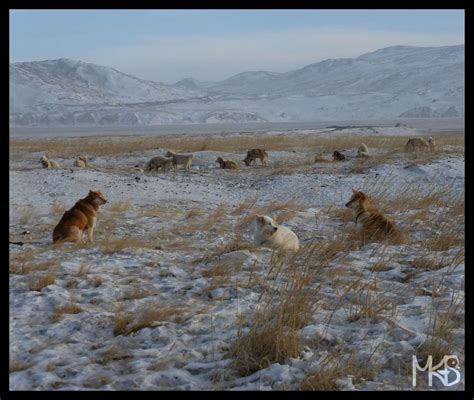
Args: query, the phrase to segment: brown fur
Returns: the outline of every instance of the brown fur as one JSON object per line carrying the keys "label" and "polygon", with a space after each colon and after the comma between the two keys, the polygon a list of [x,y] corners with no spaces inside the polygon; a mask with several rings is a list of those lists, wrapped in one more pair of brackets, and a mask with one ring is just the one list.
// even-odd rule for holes
{"label": "brown fur", "polygon": [[225,160],[221,157],[218,157],[216,161],[218,163],[222,169],[239,169],[238,165],[235,161],[231,160]]}
{"label": "brown fur", "polygon": [[365,193],[352,189],[353,195],[345,206],[352,209],[353,212],[356,219],[354,222],[362,224],[361,235],[362,242],[365,243],[372,241],[385,241],[392,244],[400,244],[405,243],[406,240],[403,234],[393,222],[379,212],[370,202],[368,197]]}
{"label": "brown fur", "polygon": [[343,154],[338,151],[334,151],[333,154],[333,160],[336,161],[345,161],[346,159],[344,155],[345,154]]}
{"label": "brown fur", "polygon": [[144,171],[149,172],[153,170],[158,171],[159,167],[160,168],[164,171],[173,164],[173,158],[168,158],[160,156],[159,156],[152,158],[147,164]]}
{"label": "brown fur", "polygon": [[254,166],[258,157],[261,161],[262,165],[266,165],[267,164],[268,154],[265,149],[252,149],[247,152],[246,158],[242,161],[247,165],[245,166],[249,166],[253,161]]}
{"label": "brown fur", "polygon": [[405,150],[406,152],[410,152],[414,151],[417,152],[418,150],[425,151],[429,151],[433,152],[435,149],[435,143],[434,138],[430,137],[426,139],[420,137],[416,137],[418,138],[412,138],[408,140],[405,146]]}
{"label": "brown fur", "polygon": [[329,160],[323,157],[322,154],[317,154],[315,157],[314,161],[315,163],[319,162],[328,163],[332,163],[333,161],[334,160]]}
{"label": "brown fur", "polygon": [[59,241],[81,242],[84,230],[88,230],[88,236],[91,243],[93,242],[93,233],[95,226],[97,213],[99,206],[105,204],[107,201],[101,192],[90,190],[88,196],[76,202],[74,206],[70,210],[66,211],[57,225],[54,229],[53,234],[53,242],[55,243]]}
{"label": "brown fur", "polygon": [[51,168],[51,164],[49,160],[46,156],[43,155],[40,160],[40,161],[42,164],[43,168],[49,168],[47,169]]}

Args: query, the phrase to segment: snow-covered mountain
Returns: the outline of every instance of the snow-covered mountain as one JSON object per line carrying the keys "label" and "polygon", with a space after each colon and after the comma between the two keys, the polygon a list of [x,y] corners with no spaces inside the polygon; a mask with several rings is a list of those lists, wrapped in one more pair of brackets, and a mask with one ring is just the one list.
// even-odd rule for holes
{"label": "snow-covered mountain", "polygon": [[283,73],[261,71],[241,73],[219,82],[199,82],[189,77],[171,85],[140,79],[120,72],[112,68],[66,59],[36,62],[14,63],[10,65],[10,125],[98,124],[103,125],[146,125],[166,123],[203,123],[265,121],[297,121],[410,117],[452,117],[464,115],[464,45],[432,47],[393,46],[350,59],[331,59],[308,65],[300,69]]}
{"label": "snow-covered mountain", "polygon": [[120,72],[112,68],[62,58],[62,59],[37,62],[25,62],[10,64],[10,88],[11,92],[10,105],[12,112],[41,110],[42,106],[50,104],[76,105],[97,104],[106,104],[115,105],[123,103],[131,103],[155,101],[165,101],[195,97],[199,94],[187,89],[183,90],[173,86],[137,78]]}

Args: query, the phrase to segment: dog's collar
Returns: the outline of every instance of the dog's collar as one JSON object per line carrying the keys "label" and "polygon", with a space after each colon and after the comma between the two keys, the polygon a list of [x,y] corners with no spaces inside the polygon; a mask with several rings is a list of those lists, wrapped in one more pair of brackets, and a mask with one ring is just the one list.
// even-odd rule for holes
{"label": "dog's collar", "polygon": [[359,212],[356,217],[355,220],[355,224],[357,224],[358,219],[360,216],[361,215],[366,211],[364,210],[360,212]]}

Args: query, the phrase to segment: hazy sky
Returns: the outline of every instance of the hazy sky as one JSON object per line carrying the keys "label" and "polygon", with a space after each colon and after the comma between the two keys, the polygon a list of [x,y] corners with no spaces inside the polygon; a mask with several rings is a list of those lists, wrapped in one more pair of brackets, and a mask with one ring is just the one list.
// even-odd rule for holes
{"label": "hazy sky", "polygon": [[367,52],[394,45],[435,46],[464,44],[464,10],[459,10],[10,10],[10,62],[68,58],[106,65],[141,78],[171,83],[186,77],[192,77],[199,80],[222,80],[240,72],[260,70],[284,72],[329,58],[355,57]]}

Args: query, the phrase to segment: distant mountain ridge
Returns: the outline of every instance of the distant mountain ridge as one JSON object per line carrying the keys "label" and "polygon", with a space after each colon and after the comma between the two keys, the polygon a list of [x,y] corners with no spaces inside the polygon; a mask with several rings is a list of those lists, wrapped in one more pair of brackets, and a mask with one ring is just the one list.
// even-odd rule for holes
{"label": "distant mountain ridge", "polygon": [[355,58],[330,59],[308,65],[303,68],[283,73],[264,71],[243,72],[219,82],[199,82],[189,77],[171,85],[142,79],[118,71],[113,68],[66,59],[14,63],[10,64],[10,122],[11,126],[32,125],[146,125],[169,123],[205,123],[263,121],[298,121],[352,119],[369,119],[459,116],[464,116],[464,45],[431,47],[394,46],[367,53]]}

